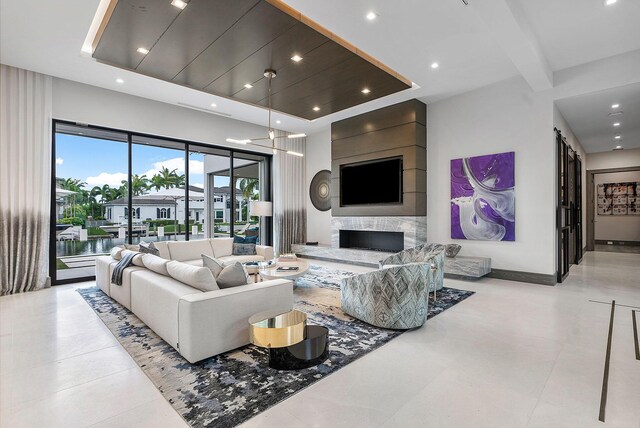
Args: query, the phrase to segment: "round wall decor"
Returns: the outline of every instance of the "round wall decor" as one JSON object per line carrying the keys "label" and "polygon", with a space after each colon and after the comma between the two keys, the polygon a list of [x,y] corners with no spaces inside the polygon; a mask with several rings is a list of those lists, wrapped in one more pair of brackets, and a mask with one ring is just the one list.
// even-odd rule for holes
{"label": "round wall decor", "polygon": [[327,170],[320,170],[314,177],[311,182],[309,191],[311,202],[315,208],[321,211],[326,211],[331,209],[331,171]]}

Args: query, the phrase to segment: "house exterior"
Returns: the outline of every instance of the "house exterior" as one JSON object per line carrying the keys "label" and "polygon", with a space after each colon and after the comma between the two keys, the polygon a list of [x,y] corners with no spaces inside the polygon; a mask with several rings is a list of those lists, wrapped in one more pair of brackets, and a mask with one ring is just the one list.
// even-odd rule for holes
{"label": "house exterior", "polygon": [[[133,219],[142,221],[159,220],[183,219],[185,212],[185,200],[178,200],[176,205],[173,201],[162,199],[152,199],[141,197],[133,197],[132,204],[132,213]],[[231,206],[230,190],[228,186],[213,188],[213,200],[211,204],[211,211],[216,223],[229,222]],[[104,204],[105,210],[104,218],[111,223],[124,223],[128,218],[128,198],[118,198]],[[205,224],[205,194],[202,188],[190,186],[191,191],[202,193],[202,200],[189,200],[189,219],[198,223]],[[242,222],[246,220],[242,214],[242,194],[236,193],[236,222]]]}

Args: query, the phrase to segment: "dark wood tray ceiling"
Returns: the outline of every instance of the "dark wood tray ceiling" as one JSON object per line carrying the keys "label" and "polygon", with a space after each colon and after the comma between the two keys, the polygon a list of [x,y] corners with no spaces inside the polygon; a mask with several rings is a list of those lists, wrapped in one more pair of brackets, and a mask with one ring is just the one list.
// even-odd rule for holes
{"label": "dark wood tray ceiling", "polygon": [[[175,8],[169,0],[112,0],[95,41],[93,57],[99,61],[209,93],[256,105],[267,107],[268,80],[262,75],[265,69],[272,68],[278,72],[272,83],[272,106],[274,110],[311,120],[412,87],[410,81],[286,5],[278,0],[190,0],[184,9]],[[296,63],[290,58],[298,54],[304,58]],[[136,50],[141,47],[148,49],[146,56]],[[371,93],[363,94],[363,88],[368,88]],[[248,82],[254,86],[249,89],[244,87]]]}

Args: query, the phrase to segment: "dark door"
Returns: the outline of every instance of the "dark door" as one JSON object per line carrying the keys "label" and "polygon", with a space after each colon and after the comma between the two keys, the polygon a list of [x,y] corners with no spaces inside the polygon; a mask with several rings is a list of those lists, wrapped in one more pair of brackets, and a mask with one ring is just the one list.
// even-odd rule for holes
{"label": "dark door", "polygon": [[581,261],[583,256],[583,245],[582,200],[582,163],[580,157],[576,154],[575,163],[575,213],[573,222],[574,226],[575,254],[574,263],[578,265]]}
{"label": "dark door", "polygon": [[560,131],[556,130],[557,163],[556,168],[557,201],[556,207],[557,251],[557,281],[562,282],[569,273],[569,269],[572,264],[578,264],[582,259],[582,250],[583,246],[582,239],[582,165],[581,160],[577,153],[568,146]]}
{"label": "dark door", "polygon": [[557,255],[557,281],[561,282],[565,279],[569,272],[570,261],[569,256],[569,241],[571,210],[569,204],[569,200],[568,189],[569,185],[568,180],[568,146],[564,140],[560,131],[556,130],[557,163],[556,168],[557,201],[556,205]]}
{"label": "dark door", "polygon": [[575,153],[569,150],[568,155],[567,181],[568,187],[568,205],[569,209],[568,222],[569,230],[568,228],[569,249],[569,265],[574,264],[576,259],[576,226],[575,221],[576,215],[576,170]]}

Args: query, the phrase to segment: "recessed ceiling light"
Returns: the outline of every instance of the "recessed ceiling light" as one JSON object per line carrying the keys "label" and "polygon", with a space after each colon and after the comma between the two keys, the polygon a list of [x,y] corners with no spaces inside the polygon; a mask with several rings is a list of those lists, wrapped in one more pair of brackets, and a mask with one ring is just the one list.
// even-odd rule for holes
{"label": "recessed ceiling light", "polygon": [[617,140],[621,139],[621,136],[620,135],[616,135],[614,138]]}
{"label": "recessed ceiling light", "polygon": [[217,104],[213,103],[211,103],[211,107],[215,107],[213,108],[217,107]]}
{"label": "recessed ceiling light", "polygon": [[142,54],[145,55],[149,53],[149,50],[145,48],[141,47],[140,46],[137,50],[137,52]]}
{"label": "recessed ceiling light", "polygon": [[313,110],[317,112],[318,110],[319,112],[320,108],[319,106],[315,106],[314,105]]}
{"label": "recessed ceiling light", "polygon": [[302,133],[298,133],[300,134],[291,134],[287,135],[287,138],[291,139],[296,138],[301,138],[306,137],[306,134]]}
{"label": "recessed ceiling light", "polygon": [[365,88],[360,91],[364,94],[369,94],[371,92],[370,89],[366,88]]}
{"label": "recessed ceiling light", "polygon": [[434,62],[431,64],[431,68],[433,69],[437,69],[439,66],[440,65],[436,62]]}
{"label": "recessed ceiling light", "polygon": [[366,19],[371,21],[376,19],[378,15],[374,12],[373,11],[369,11],[365,16],[366,16]]}
{"label": "recessed ceiling light", "polygon": [[181,0],[172,0],[170,4],[180,9],[184,9],[187,5],[187,4],[185,1]]}
{"label": "recessed ceiling light", "polygon": [[608,6],[615,4],[618,1],[616,0],[605,0],[605,5]]}
{"label": "recessed ceiling light", "polygon": [[619,124],[621,123],[617,122],[612,125],[615,127],[617,127],[621,125]]}
{"label": "recessed ceiling light", "polygon": [[616,146],[617,151],[618,150],[622,149],[622,146],[618,145],[619,146]]}
{"label": "recessed ceiling light", "polygon": [[243,86],[247,89],[249,89],[253,87],[253,85],[249,83],[247,83]]}
{"label": "recessed ceiling light", "polygon": [[618,104],[615,104],[611,105],[611,107],[612,109],[616,109],[620,107],[620,105]]}
{"label": "recessed ceiling light", "polygon": [[120,84],[124,83],[124,80],[120,78],[118,78],[117,77],[116,82]]}
{"label": "recessed ceiling light", "polygon": [[281,121],[279,120],[276,121],[277,124],[281,124]]}
{"label": "recessed ceiling light", "polygon": [[297,54],[290,58],[295,62],[300,62],[303,58]]}

